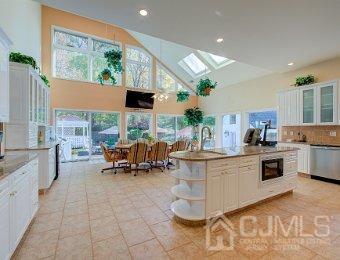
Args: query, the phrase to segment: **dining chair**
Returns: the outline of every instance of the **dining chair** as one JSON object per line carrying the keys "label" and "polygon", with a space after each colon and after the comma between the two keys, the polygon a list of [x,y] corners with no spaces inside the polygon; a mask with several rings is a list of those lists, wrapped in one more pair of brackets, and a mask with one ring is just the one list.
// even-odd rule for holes
{"label": "dining chair", "polygon": [[[123,168],[122,164],[123,165],[127,163],[124,161],[123,160],[122,154],[115,150],[113,150],[109,149],[105,143],[100,143],[100,145],[104,158],[106,162],[110,162],[112,163],[112,167],[104,168],[100,171],[103,173],[108,170],[113,170],[116,175],[118,167],[119,168]],[[116,165],[117,163],[117,167]]]}
{"label": "dining chair", "polygon": [[166,161],[168,157],[168,143],[161,141],[159,141],[157,142],[151,146],[151,150],[149,158],[151,167],[151,169],[156,168],[160,169],[163,172],[165,170],[166,166],[165,160]]}
{"label": "dining chair", "polygon": [[[185,140],[179,140],[175,142],[171,145],[170,153],[173,152],[182,151],[187,150],[187,141]],[[168,157],[166,166],[169,170],[169,167],[174,165],[170,160],[170,158]]]}
{"label": "dining chair", "polygon": [[[136,176],[139,170],[145,170],[147,173],[151,167],[149,163],[147,163],[147,154],[148,146],[146,143],[138,142],[132,145],[127,155],[127,163],[126,168],[128,168],[130,172],[135,169],[135,172],[134,176]],[[141,164],[145,164],[146,167],[142,168],[139,168]],[[135,168],[132,169],[132,165],[135,165]]]}

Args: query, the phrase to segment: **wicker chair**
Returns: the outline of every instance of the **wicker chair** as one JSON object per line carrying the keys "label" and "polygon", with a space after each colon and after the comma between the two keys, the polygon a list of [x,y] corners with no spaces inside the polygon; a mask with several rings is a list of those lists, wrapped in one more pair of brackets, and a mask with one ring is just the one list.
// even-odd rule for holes
{"label": "wicker chair", "polygon": [[[114,170],[115,175],[117,172],[117,168],[124,168],[120,165],[125,164],[127,163],[125,162],[121,162],[119,161],[123,160],[122,155],[117,151],[109,149],[108,148],[105,143],[101,143],[100,146],[102,150],[104,158],[107,161],[105,162],[110,162],[112,163],[112,167],[105,168],[100,171],[103,173],[104,173],[104,171],[110,170]],[[116,167],[116,163],[118,164]]]}
{"label": "wicker chair", "polygon": [[139,168],[140,164],[145,163],[147,163],[147,151],[148,147],[146,143],[142,143],[138,142],[132,145],[129,152],[127,156],[127,169],[128,167],[131,173],[132,169],[132,165],[135,165],[135,168],[133,170],[135,170],[135,172],[134,176],[136,176],[138,172],[138,170],[145,170],[147,173],[151,167],[149,164],[145,164],[149,167],[145,168]]}
{"label": "wicker chair", "polygon": [[165,142],[159,141],[152,145],[150,155],[149,157],[151,168],[159,168],[162,172],[165,170],[166,166],[165,160],[166,161],[168,157],[168,144]]}

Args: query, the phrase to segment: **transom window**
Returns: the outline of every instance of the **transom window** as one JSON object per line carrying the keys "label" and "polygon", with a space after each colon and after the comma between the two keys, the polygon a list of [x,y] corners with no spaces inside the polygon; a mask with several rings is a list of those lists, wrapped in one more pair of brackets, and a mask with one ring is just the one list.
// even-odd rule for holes
{"label": "transom window", "polygon": [[186,90],[167,69],[162,66],[161,64],[157,63],[156,72],[156,85],[158,89],[164,91],[168,93],[172,92],[176,92],[180,90]]}
{"label": "transom window", "polygon": [[[104,57],[104,52],[114,49],[117,49],[121,47],[119,43],[113,43],[103,39],[96,38],[83,34],[66,30],[55,28],[53,35],[53,76],[58,78],[94,82],[98,82],[98,76],[103,69],[107,67],[106,59]],[[117,84],[121,86],[121,74],[115,75],[117,80]]]}
{"label": "transom window", "polygon": [[236,61],[232,60],[231,60],[225,57],[220,56],[202,51],[198,50],[199,54],[211,65],[216,69],[218,69],[225,66],[230,64]]}
{"label": "transom window", "polygon": [[152,57],[146,51],[141,48],[134,46],[126,45],[126,83],[127,87],[139,88],[146,89],[150,89],[152,84],[151,85]]}
{"label": "transom window", "polygon": [[181,67],[193,77],[196,78],[201,76],[210,72],[209,68],[193,53],[191,53],[180,61],[179,64]]}

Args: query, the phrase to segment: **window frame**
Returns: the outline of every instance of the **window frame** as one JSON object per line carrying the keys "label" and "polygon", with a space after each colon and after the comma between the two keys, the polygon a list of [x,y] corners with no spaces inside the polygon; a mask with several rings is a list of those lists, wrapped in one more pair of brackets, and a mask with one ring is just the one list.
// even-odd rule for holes
{"label": "window frame", "polygon": [[[235,60],[232,60],[228,58],[224,57],[223,58],[227,59],[224,62],[218,63],[213,59],[211,55],[220,56],[215,54],[214,54],[198,50],[199,55],[206,61],[215,69],[217,70],[225,66],[227,66],[235,62]],[[221,55],[220,57],[222,57]]]}
{"label": "window frame", "polygon": [[[155,88],[152,83],[153,83],[153,77],[152,79],[153,71],[153,56],[146,50],[144,48],[129,44],[125,44],[125,66],[124,64],[125,70],[125,87],[127,88],[137,90],[135,89],[144,90],[151,90]],[[129,86],[127,83],[127,67],[128,63],[138,64],[142,64],[145,65],[146,63],[136,61],[128,59],[127,56],[127,50],[128,48],[136,50],[144,53],[144,54],[150,58],[150,64],[149,77],[148,88],[140,88],[132,86]]]}
{"label": "window frame", "polygon": [[[181,85],[183,89],[189,93],[191,96],[192,92],[192,91],[187,89],[187,87],[183,86],[184,84],[172,73],[162,64],[158,61],[156,63],[156,79],[155,90],[160,92],[171,93],[176,94],[179,90],[179,85]],[[174,91],[170,91],[164,88],[160,88],[158,82],[159,75],[158,74],[158,67],[164,71],[173,79],[175,83],[175,87]]]}
{"label": "window frame", "polygon": [[[118,46],[122,51],[122,43],[117,41],[113,41],[108,39],[102,38],[92,35],[76,31],[62,27],[57,26],[53,25],[51,28],[51,59],[52,77],[57,79],[73,81],[82,82],[101,85],[98,81],[92,77],[93,69],[92,71],[93,65],[93,58],[98,56],[99,52],[93,50],[93,40],[95,40],[114,45]],[[55,51],[56,49],[63,50],[84,54],[87,56],[88,66],[87,64],[88,79],[76,79],[61,77],[57,76],[55,71],[56,69],[56,60]],[[86,51],[75,47],[71,47],[62,45],[55,43],[55,36],[54,38],[55,31],[60,31],[67,34],[70,34],[81,37],[84,37],[88,39],[88,45]],[[118,84],[122,85],[123,80],[121,75],[118,80]],[[109,83],[103,83],[107,86],[111,86]]]}
{"label": "window frame", "polygon": [[[241,120],[243,127],[242,125],[243,136],[244,136],[246,132],[249,127],[249,114],[252,113],[259,113],[264,112],[275,111],[276,112],[277,120],[278,118],[278,109],[276,107],[272,108],[256,109],[255,109],[243,111]],[[279,130],[277,126],[277,137],[279,137]],[[243,117],[243,122],[242,120]]]}
{"label": "window frame", "polygon": [[[206,114],[208,115],[204,115],[203,118],[208,117],[213,117],[215,119],[214,134],[213,133],[214,139],[214,147],[210,147],[209,149],[213,149],[216,148],[217,141],[217,137],[218,131],[217,132],[218,124],[218,118],[219,118],[217,114]],[[202,123],[202,127],[204,126]]]}
{"label": "window frame", "polygon": [[[154,127],[153,120],[154,122],[153,115],[155,115],[151,112],[143,112],[137,111],[135,112],[125,112],[125,133],[124,135],[127,140],[128,138],[128,129],[127,131],[128,123],[128,115],[135,114],[144,114],[148,115],[147,114],[151,115],[150,126],[150,135],[154,136]],[[122,134],[121,136],[123,136]]]}
{"label": "window frame", "polygon": [[[198,78],[207,74],[211,72],[211,71],[205,62],[201,59],[193,52],[192,52],[188,55],[187,55],[178,62],[179,66],[187,72],[190,76],[194,78]],[[205,70],[201,71],[203,72],[195,73],[185,61],[184,59],[190,56],[190,55],[194,55],[205,67]]]}
{"label": "window frame", "polygon": [[159,116],[164,116],[173,117],[175,120],[174,138],[175,142],[177,140],[176,136],[177,128],[176,129],[177,125],[177,117],[180,115],[172,114],[167,114],[159,113],[161,114],[156,114],[156,118],[155,127],[156,127],[155,132],[155,137],[158,139],[157,133],[158,134],[157,130],[158,126],[158,120]]}

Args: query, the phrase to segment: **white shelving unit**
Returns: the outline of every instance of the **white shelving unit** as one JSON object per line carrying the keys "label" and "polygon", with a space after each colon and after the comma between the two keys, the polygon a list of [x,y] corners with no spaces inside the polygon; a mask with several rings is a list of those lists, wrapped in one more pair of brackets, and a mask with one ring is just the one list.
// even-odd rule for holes
{"label": "white shelving unit", "polygon": [[204,162],[180,161],[179,169],[176,170],[171,173],[171,176],[175,178],[175,183],[176,185],[171,188],[171,192],[176,199],[171,205],[171,209],[176,216],[185,220],[194,221],[198,221],[205,220],[205,194],[206,172],[206,167]]}

